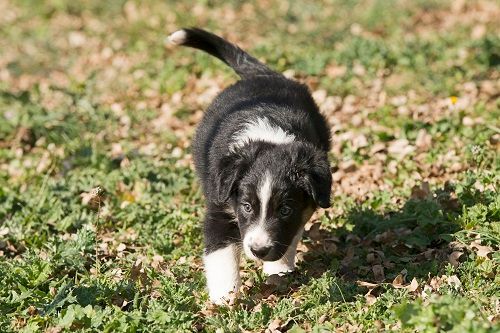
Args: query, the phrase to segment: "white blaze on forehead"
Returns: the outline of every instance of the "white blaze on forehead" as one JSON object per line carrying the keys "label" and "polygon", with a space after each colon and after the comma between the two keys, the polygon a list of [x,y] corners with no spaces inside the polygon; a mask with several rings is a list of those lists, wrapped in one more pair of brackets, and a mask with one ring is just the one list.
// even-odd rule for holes
{"label": "white blaze on forehead", "polygon": [[244,128],[233,135],[233,142],[230,147],[231,151],[239,148],[252,141],[263,141],[276,144],[284,144],[293,142],[295,140],[295,136],[286,132],[286,131],[279,127],[270,123],[269,119],[265,118],[258,118],[245,124]]}
{"label": "white blaze on forehead", "polygon": [[252,259],[256,259],[251,250],[252,246],[259,248],[273,245],[272,244],[272,240],[265,226],[267,212],[272,191],[272,176],[267,170],[259,183],[258,192],[257,194],[260,202],[260,210],[258,219],[254,222],[256,226],[250,227],[243,239],[244,251],[247,256]]}
{"label": "white blaze on forehead", "polygon": [[260,205],[260,213],[259,224],[263,224],[265,220],[268,206],[271,195],[272,189],[272,178],[269,172],[270,171],[266,171],[264,175],[264,177],[260,183],[259,193],[258,194]]}

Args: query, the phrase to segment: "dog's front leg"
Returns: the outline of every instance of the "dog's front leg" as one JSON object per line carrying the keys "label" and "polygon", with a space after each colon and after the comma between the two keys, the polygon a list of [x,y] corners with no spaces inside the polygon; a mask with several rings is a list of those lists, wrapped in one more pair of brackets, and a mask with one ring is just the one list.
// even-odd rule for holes
{"label": "dog's front leg", "polygon": [[266,275],[270,275],[277,274],[282,275],[295,270],[295,257],[298,244],[302,236],[303,230],[302,228],[294,238],[283,257],[276,261],[263,261],[263,271]]}
{"label": "dog's front leg", "polygon": [[239,238],[239,231],[237,226],[231,218],[232,217],[220,212],[208,211],[204,226],[205,232],[205,247],[204,264],[210,301],[219,305],[229,301],[238,293],[241,283],[239,272],[240,251]]}

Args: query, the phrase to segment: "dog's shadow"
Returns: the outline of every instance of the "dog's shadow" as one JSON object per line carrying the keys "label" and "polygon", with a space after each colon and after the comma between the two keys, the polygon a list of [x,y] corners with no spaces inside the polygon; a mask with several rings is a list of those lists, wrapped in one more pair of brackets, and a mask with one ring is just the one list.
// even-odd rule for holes
{"label": "dog's shadow", "polygon": [[347,301],[362,293],[366,293],[367,289],[359,286],[359,281],[374,283],[391,282],[401,273],[408,283],[412,278],[423,279],[439,274],[450,262],[452,234],[460,229],[454,219],[460,212],[459,200],[455,196],[453,187],[449,184],[433,193],[424,188],[413,189],[412,197],[398,210],[379,213],[372,209],[355,208],[338,217],[332,217],[327,214],[311,225],[298,248],[298,270],[287,276],[269,280],[261,286],[260,292],[264,297],[271,294],[278,296],[290,295],[307,285],[314,279],[324,277],[333,279],[336,287],[330,289],[329,300],[334,301]]}

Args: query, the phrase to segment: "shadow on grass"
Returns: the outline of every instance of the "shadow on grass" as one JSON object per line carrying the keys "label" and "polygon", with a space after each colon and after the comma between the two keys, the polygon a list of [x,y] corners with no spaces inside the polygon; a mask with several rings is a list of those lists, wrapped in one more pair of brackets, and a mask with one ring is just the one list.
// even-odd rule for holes
{"label": "shadow on grass", "polygon": [[412,278],[422,279],[442,273],[449,262],[449,255],[452,251],[450,243],[453,239],[453,234],[461,229],[456,220],[461,210],[460,202],[454,195],[454,188],[449,184],[431,194],[427,189],[414,189],[412,196],[399,210],[380,213],[370,209],[352,209],[342,219],[343,223],[340,227],[327,229],[316,223],[306,233],[298,255],[302,257],[298,270],[287,278],[287,288],[279,287],[274,293],[280,295],[288,294],[326,274],[335,277],[336,288],[331,288],[330,301],[352,300],[356,295],[367,292],[366,288],[359,287],[357,281],[365,281],[375,283],[391,283],[396,276],[404,270],[408,283]]}

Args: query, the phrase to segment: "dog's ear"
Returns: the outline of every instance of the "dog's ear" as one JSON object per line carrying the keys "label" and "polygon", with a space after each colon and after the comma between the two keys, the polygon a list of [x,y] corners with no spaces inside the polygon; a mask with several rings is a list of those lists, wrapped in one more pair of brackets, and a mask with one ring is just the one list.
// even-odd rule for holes
{"label": "dog's ear", "polygon": [[217,201],[221,203],[227,202],[236,189],[238,183],[251,165],[252,158],[256,153],[256,149],[246,149],[243,151],[234,152],[223,157],[218,164],[215,182]]}
{"label": "dog's ear", "polygon": [[330,202],[332,179],[327,153],[309,146],[299,150],[297,158],[301,162],[297,163],[300,168],[297,175],[299,184],[319,207],[326,208],[330,207]]}

